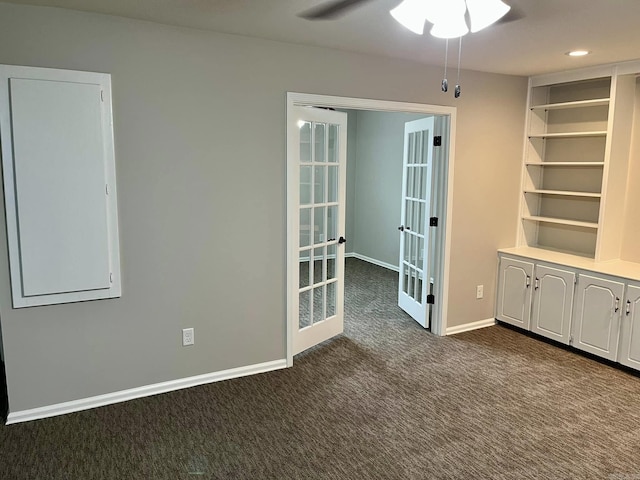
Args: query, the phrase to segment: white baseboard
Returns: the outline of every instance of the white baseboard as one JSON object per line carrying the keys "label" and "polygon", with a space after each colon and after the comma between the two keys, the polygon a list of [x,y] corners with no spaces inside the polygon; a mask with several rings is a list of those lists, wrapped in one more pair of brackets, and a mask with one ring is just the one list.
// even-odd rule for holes
{"label": "white baseboard", "polygon": [[286,359],[285,359],[241,367],[159,383],[77,400],[9,413],[6,424],[13,424],[75,412],[126,401],[205,384],[286,368]]}
{"label": "white baseboard", "polygon": [[489,319],[481,320],[461,325],[449,327],[446,330],[446,335],[451,335],[464,332],[487,327],[492,326],[496,324],[495,318],[491,318]]}
{"label": "white baseboard", "polygon": [[353,252],[345,253],[345,257],[350,257],[359,259],[394,271],[399,272],[399,266],[391,264],[369,257]]}

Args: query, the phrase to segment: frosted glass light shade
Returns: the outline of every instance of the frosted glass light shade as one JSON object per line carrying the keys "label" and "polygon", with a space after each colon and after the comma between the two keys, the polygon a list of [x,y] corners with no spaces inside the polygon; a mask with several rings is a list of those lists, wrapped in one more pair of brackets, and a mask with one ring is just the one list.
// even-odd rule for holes
{"label": "frosted glass light shade", "polygon": [[390,11],[391,15],[406,28],[417,34],[423,34],[426,20],[434,25],[430,32],[433,36],[440,38],[455,38],[463,36],[470,31],[465,16],[468,9],[471,32],[477,32],[494,23],[505,15],[512,8],[500,0],[403,0],[398,6]]}
{"label": "frosted glass light shade", "polygon": [[461,16],[449,18],[434,25],[430,31],[431,35],[438,38],[448,39],[461,37],[467,34],[469,31],[465,21],[464,15]]}
{"label": "frosted glass light shade", "polygon": [[[443,17],[446,18],[451,12],[451,4],[444,2],[443,4],[442,0],[422,0],[424,4],[424,14],[427,21],[432,24],[438,23]],[[454,12],[456,9],[455,3],[458,3],[457,8],[458,10],[460,8],[459,4],[460,0],[455,0],[453,8]],[[464,0],[461,1],[464,3]]]}
{"label": "frosted glass light shade", "polygon": [[431,8],[438,12],[434,19],[434,25],[430,31],[431,35],[440,38],[456,38],[465,35],[469,30],[465,18],[465,14],[467,7],[464,0],[448,0],[444,1],[440,0],[438,8]]}
{"label": "frosted glass light shade", "polygon": [[390,13],[393,17],[396,20],[406,28],[417,34],[421,35],[424,31],[424,27],[430,2],[423,0],[405,0],[395,8],[390,11]]}
{"label": "frosted glass light shade", "polygon": [[500,0],[466,0],[467,7],[469,12],[471,27],[471,32],[475,33],[491,25],[501,18],[512,8]]}

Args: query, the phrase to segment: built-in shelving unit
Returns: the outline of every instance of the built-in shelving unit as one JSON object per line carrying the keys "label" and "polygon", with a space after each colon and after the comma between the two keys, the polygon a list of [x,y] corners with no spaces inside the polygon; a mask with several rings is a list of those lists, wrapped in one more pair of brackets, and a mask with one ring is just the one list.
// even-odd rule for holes
{"label": "built-in shelving unit", "polygon": [[[619,134],[613,136],[613,126],[628,114],[628,109],[618,108],[622,96],[634,93],[635,79],[630,76],[617,76],[612,69],[611,75],[563,82],[548,82],[531,78],[523,174],[519,246],[534,247],[571,253],[602,260],[619,258],[619,241],[604,228],[607,219],[615,218],[611,211],[624,207],[608,187],[613,178],[619,181],[621,172],[627,169],[629,152],[616,146],[621,143],[629,144],[629,138]],[[632,117],[623,119],[632,123]]]}
{"label": "built-in shelving unit", "polygon": [[627,366],[640,370],[640,290],[640,223],[637,218],[640,207],[640,190],[637,186],[640,175],[640,61],[624,63],[530,77],[519,215],[517,244],[514,248],[500,249],[496,302],[496,319]]}

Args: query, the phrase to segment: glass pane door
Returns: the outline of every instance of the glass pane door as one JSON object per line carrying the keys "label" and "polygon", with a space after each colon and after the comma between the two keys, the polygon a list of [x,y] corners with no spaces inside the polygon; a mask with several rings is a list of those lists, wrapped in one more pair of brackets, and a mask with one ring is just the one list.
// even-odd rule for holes
{"label": "glass pane door", "polygon": [[405,123],[405,133],[402,210],[400,232],[400,262],[399,305],[423,326],[428,327],[427,297],[430,281],[426,276],[427,268],[429,229],[428,221],[430,210],[433,131],[433,118]]}
{"label": "glass pane door", "polygon": [[298,242],[296,256],[298,267],[297,298],[298,314],[297,331],[294,337],[294,351],[297,353],[342,331],[342,311],[344,283],[344,246],[340,240],[344,227],[346,172],[346,113],[299,107],[296,127],[299,131],[299,139],[297,161],[299,202],[297,207],[298,229]]}

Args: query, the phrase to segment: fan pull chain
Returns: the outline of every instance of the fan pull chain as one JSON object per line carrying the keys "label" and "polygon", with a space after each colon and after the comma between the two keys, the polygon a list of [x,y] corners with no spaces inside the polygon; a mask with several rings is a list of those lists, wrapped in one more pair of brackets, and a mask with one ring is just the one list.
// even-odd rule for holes
{"label": "fan pull chain", "polygon": [[454,92],[454,96],[455,98],[459,98],[461,94],[460,79],[461,54],[462,44],[462,35],[459,39],[459,53],[458,57],[457,78],[457,82],[455,86]]}
{"label": "fan pull chain", "polygon": [[446,39],[445,48],[445,58],[444,73],[444,77],[442,81],[441,88],[443,92],[447,92],[448,90],[447,70],[448,54],[448,45],[449,41],[450,40]]}

